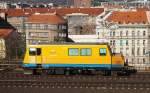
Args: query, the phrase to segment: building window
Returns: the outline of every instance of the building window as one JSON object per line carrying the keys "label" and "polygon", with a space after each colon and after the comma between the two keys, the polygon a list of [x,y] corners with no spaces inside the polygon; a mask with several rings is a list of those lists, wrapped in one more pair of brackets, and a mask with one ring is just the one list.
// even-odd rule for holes
{"label": "building window", "polygon": [[134,50],[136,49],[132,48],[132,54],[134,57],[135,53],[134,54],[135,51]]}
{"label": "building window", "polygon": [[145,55],[145,48],[143,48],[143,55]]}
{"label": "building window", "polygon": [[144,57],[143,60],[143,64],[147,63],[146,62]]}
{"label": "building window", "polygon": [[126,40],[126,46],[128,46],[128,40]]}
{"label": "building window", "polygon": [[137,51],[137,55],[140,55],[140,48],[138,46]]}
{"label": "building window", "polygon": [[147,35],[146,34],[145,30],[144,32],[143,30],[143,36]]}
{"label": "building window", "polygon": [[139,62],[139,58],[137,58],[137,64],[141,64]]}
{"label": "building window", "polygon": [[137,34],[137,36],[140,36],[140,31],[138,31]]}
{"label": "building window", "polygon": [[129,56],[129,48],[126,48],[126,56]]}
{"label": "building window", "polygon": [[36,28],[37,30],[40,29],[40,24],[36,24]]}
{"label": "building window", "polygon": [[134,38],[135,34],[134,31],[132,31],[132,35]]}
{"label": "building window", "polygon": [[31,30],[32,29],[36,29],[37,25],[36,27],[36,24],[32,24]]}
{"label": "building window", "polygon": [[67,35],[65,33],[59,32],[58,35],[60,37],[65,37]]}
{"label": "building window", "polygon": [[82,48],[81,51],[81,56],[91,56],[92,52],[93,51],[89,48]]}
{"label": "building window", "polygon": [[112,40],[110,40],[110,45],[112,45]]}
{"label": "building window", "polygon": [[110,36],[112,36],[112,31],[110,31]]}
{"label": "building window", "polygon": [[57,29],[57,25],[47,25],[47,29],[54,30],[56,30]]}
{"label": "building window", "polygon": [[113,31],[113,36],[115,36],[115,31]]}
{"label": "building window", "polygon": [[132,41],[132,45],[136,44],[135,43],[133,39]]}
{"label": "building window", "polygon": [[64,25],[62,25],[62,30],[64,30],[68,28]]}
{"label": "building window", "polygon": [[122,31],[120,31],[120,36],[122,36]]}
{"label": "building window", "polygon": [[62,25],[58,25],[58,29],[61,30],[62,30]]}
{"label": "building window", "polygon": [[143,45],[145,45],[145,40],[143,40]]}
{"label": "building window", "polygon": [[128,64],[129,63],[128,60],[127,58],[125,63]]}
{"label": "building window", "polygon": [[77,48],[69,48],[69,56],[78,56],[79,54],[79,49]]}
{"label": "building window", "polygon": [[123,48],[120,48],[120,53],[123,54]]}
{"label": "building window", "polygon": [[123,44],[123,40],[120,40],[120,46],[124,45]]}
{"label": "building window", "polygon": [[49,36],[48,32],[29,32],[29,38],[35,38],[33,37],[40,38],[48,38],[48,34]]}
{"label": "building window", "polygon": [[133,57],[132,60],[132,65],[135,59]]}
{"label": "building window", "polygon": [[32,29],[32,24],[26,24],[27,29]]}
{"label": "building window", "polygon": [[44,30],[47,30],[48,29],[48,25],[46,23],[43,27]]}
{"label": "building window", "polygon": [[100,54],[100,56],[106,56],[106,48],[100,48],[99,52]]}
{"label": "building window", "polygon": [[113,45],[115,45],[115,40],[113,40]]}
{"label": "building window", "polygon": [[38,37],[44,38],[48,38],[48,34],[49,36],[48,32],[41,32],[37,33],[38,35]]}
{"label": "building window", "polygon": [[128,31],[126,31],[126,36],[128,36]]}

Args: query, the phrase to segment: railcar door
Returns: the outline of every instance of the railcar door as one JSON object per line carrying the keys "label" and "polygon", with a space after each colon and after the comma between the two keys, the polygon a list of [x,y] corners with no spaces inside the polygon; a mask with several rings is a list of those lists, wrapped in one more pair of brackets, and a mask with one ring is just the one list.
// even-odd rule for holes
{"label": "railcar door", "polygon": [[29,48],[29,60],[30,64],[41,64],[42,61],[41,48]]}

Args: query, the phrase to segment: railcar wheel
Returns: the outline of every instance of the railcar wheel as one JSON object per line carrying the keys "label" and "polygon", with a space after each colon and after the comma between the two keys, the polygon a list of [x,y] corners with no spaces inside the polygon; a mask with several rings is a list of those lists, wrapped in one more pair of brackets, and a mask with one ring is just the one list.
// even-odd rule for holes
{"label": "railcar wheel", "polygon": [[111,76],[112,74],[111,70],[104,70],[103,73],[104,76]]}
{"label": "railcar wheel", "polygon": [[129,71],[123,70],[125,71],[121,71],[116,74],[119,76],[130,76],[131,73]]}
{"label": "railcar wheel", "polygon": [[64,74],[68,76],[70,75],[70,70],[65,70]]}
{"label": "railcar wheel", "polygon": [[34,69],[33,71],[33,75],[42,75],[42,69]]}

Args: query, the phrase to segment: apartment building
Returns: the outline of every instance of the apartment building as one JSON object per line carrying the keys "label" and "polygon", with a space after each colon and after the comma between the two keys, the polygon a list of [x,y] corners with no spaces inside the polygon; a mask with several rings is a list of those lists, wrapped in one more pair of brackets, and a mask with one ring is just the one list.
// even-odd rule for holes
{"label": "apartment building", "polygon": [[47,13],[43,14],[37,13],[35,14],[34,14],[28,17],[26,23],[26,44],[39,44],[43,43],[58,42],[65,42],[67,38],[68,34],[67,36],[67,21],[57,14],[55,13]]}
{"label": "apartment building", "polygon": [[103,22],[101,20],[101,25],[103,29],[102,29],[98,32],[97,33],[101,34],[101,38],[102,38],[106,39],[108,43],[109,43],[113,53],[121,53],[123,54],[125,58],[125,62],[126,62],[130,65],[132,65],[141,70],[150,69],[150,59],[149,55],[150,37],[150,29],[149,12],[145,11],[121,11],[114,11],[116,12],[112,12]]}

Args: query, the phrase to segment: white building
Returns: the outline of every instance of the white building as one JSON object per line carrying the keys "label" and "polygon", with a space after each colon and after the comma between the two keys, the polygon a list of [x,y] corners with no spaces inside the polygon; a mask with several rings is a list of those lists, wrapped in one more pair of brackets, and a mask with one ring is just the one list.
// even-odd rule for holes
{"label": "white building", "polygon": [[150,58],[148,54],[148,53],[150,50],[149,48],[150,44],[150,12],[141,11],[143,12],[131,11],[122,12],[116,11],[118,12],[114,12],[108,16],[105,20],[106,21],[101,22],[101,29],[96,31],[98,32],[97,33],[101,35],[101,38],[103,38],[107,40],[111,46],[112,52],[117,53],[122,53],[125,57],[125,61],[139,69],[150,69]]}

